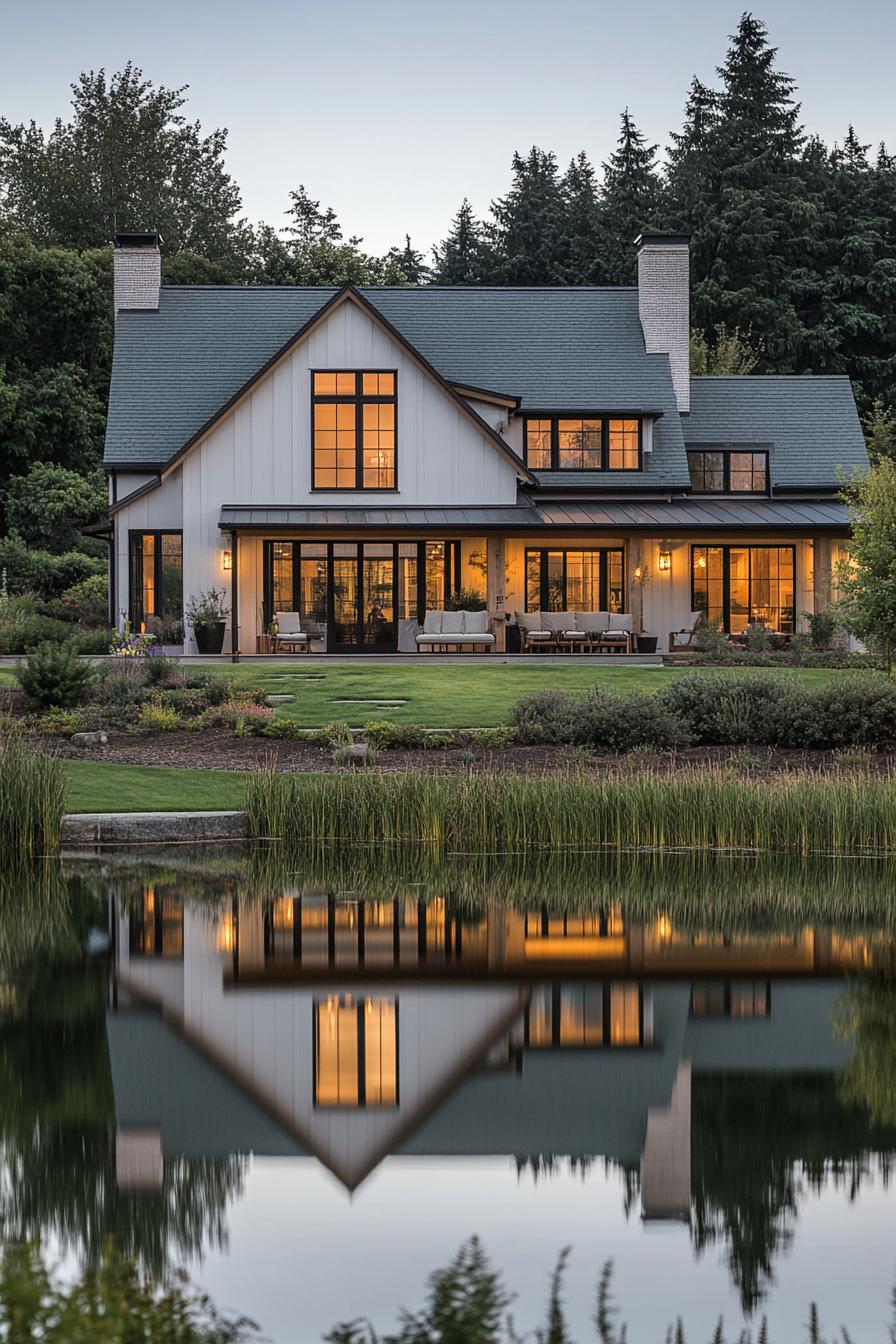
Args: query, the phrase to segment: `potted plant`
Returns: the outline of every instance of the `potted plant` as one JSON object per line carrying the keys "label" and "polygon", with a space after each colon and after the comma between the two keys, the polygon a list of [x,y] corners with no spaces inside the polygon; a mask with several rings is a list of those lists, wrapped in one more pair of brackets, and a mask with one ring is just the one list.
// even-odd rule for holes
{"label": "potted plant", "polygon": [[[642,631],[635,636],[635,648],[638,653],[656,653],[658,640],[656,636],[649,635]],[[637,568],[634,573],[633,580],[639,585],[641,592],[640,608],[643,614],[643,598],[644,590],[649,583],[651,578],[649,567],[645,565]]]}
{"label": "potted plant", "polygon": [[185,614],[187,622],[193,630],[198,652],[202,654],[218,654],[222,652],[227,617],[229,609],[225,604],[225,591],[207,590],[192,597],[186,608]]}

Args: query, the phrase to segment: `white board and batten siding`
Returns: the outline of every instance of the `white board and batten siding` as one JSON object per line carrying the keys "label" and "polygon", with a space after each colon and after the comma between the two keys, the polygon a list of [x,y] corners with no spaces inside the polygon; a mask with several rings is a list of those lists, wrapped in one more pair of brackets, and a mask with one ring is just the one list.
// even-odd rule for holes
{"label": "white board and batten siding", "polygon": [[[183,529],[184,599],[205,589],[229,587],[229,576],[223,569],[219,516],[222,505],[348,507],[514,505],[517,498],[516,469],[441,387],[362,309],[348,301],[335,310],[235,407],[185,459],[160,488],[121,510],[117,516],[118,610],[127,610],[127,533],[135,528]],[[311,413],[311,374],[311,370],[397,370],[397,490],[376,492],[316,491],[312,490]],[[260,547],[251,542],[240,548],[239,593],[242,648],[251,651],[261,603]],[[493,423],[495,410],[492,405],[487,419]]]}

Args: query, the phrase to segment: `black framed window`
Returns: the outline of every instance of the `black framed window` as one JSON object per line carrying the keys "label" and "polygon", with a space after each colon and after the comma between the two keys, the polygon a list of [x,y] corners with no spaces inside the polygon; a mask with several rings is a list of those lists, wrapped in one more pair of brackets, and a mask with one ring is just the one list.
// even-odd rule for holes
{"label": "black framed window", "polygon": [[794,546],[738,546],[694,545],[691,549],[691,610],[705,612],[709,623],[732,634],[742,634],[749,623],[762,623],[768,630],[791,634],[795,631],[796,564]]}
{"label": "black framed window", "polygon": [[164,643],[179,643],[183,637],[183,572],[182,533],[178,531],[130,531],[129,536],[129,618],[133,631],[144,631],[151,627],[162,637]]}
{"label": "black framed window", "polygon": [[397,485],[397,372],[392,371],[312,371],[312,488],[318,490],[395,490]]}
{"label": "black framed window", "polygon": [[693,493],[708,494],[746,493],[768,494],[768,453],[764,451],[740,451],[709,449],[705,450],[688,450],[687,456]]}
{"label": "black framed window", "polygon": [[526,549],[526,611],[600,611],[621,612],[625,611],[624,570],[624,550],[599,548],[570,550],[550,549]]}
{"label": "black framed window", "polygon": [[393,605],[399,619],[423,621],[426,610],[444,608],[453,593],[461,587],[461,549],[458,540],[441,540],[376,543],[340,543],[265,540],[263,544],[263,610],[265,625],[269,626],[276,611],[297,611],[305,629],[312,623],[326,629],[335,578],[331,581],[331,562],[334,557],[334,546],[349,546],[366,548],[362,554],[385,545],[394,558],[393,581],[396,586]]}
{"label": "black framed window", "polygon": [[637,471],[642,467],[642,420],[637,417],[610,417],[598,415],[581,416],[556,416],[526,417],[524,421],[525,454],[527,465],[534,470]]}
{"label": "black framed window", "polygon": [[396,998],[360,997],[349,995],[332,995],[323,1000],[315,1000],[313,1006],[314,1080],[313,1105],[345,1108],[398,1106],[398,1004]]}
{"label": "black framed window", "polygon": [[178,895],[150,884],[145,886],[140,897],[128,909],[128,940],[129,952],[132,957],[183,959],[183,902]]}

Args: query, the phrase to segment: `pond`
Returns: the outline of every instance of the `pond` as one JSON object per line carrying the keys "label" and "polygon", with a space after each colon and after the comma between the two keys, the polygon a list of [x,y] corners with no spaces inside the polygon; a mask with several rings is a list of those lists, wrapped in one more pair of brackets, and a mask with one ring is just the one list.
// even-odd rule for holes
{"label": "pond", "polygon": [[730,1335],[768,1315],[772,1338],[800,1339],[811,1300],[827,1325],[881,1339],[896,1268],[892,1230],[896,1216],[896,931],[893,865],[866,859],[783,863],[743,856],[439,855],[410,851],[325,849],[306,854],[180,847],[167,851],[64,858],[61,866],[0,884],[0,1228],[7,1239],[40,1237],[67,1275],[97,1258],[110,1238],[156,1275],[182,1267],[221,1306],[251,1315],[275,1344],[320,1339],[336,1322],[366,1316],[384,1331],[422,1301],[427,1277],[476,1232],[515,1296],[512,1312],[521,1332],[543,1322],[549,1275],[562,1247],[572,1247],[563,1291],[573,1339],[592,1339],[595,1283],[603,1262],[614,1259],[613,1292],[631,1339],[659,1340],[679,1313],[691,1339],[708,1338],[722,1315]]}

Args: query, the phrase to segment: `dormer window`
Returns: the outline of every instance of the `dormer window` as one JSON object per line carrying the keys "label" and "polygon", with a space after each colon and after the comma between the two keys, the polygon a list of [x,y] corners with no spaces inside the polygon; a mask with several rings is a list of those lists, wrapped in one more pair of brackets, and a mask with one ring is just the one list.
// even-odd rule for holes
{"label": "dormer window", "polygon": [[768,494],[768,453],[764,451],[750,451],[709,449],[705,450],[689,450],[687,454],[692,489],[695,494],[724,494],[735,493]]}
{"label": "dormer window", "polygon": [[527,417],[524,422],[526,462],[530,469],[537,471],[639,471],[642,464],[642,423],[640,419],[597,416],[550,416],[546,417]]}
{"label": "dormer window", "polygon": [[314,490],[394,490],[396,486],[396,423],[397,401],[395,371],[313,371],[312,376],[312,477]]}

